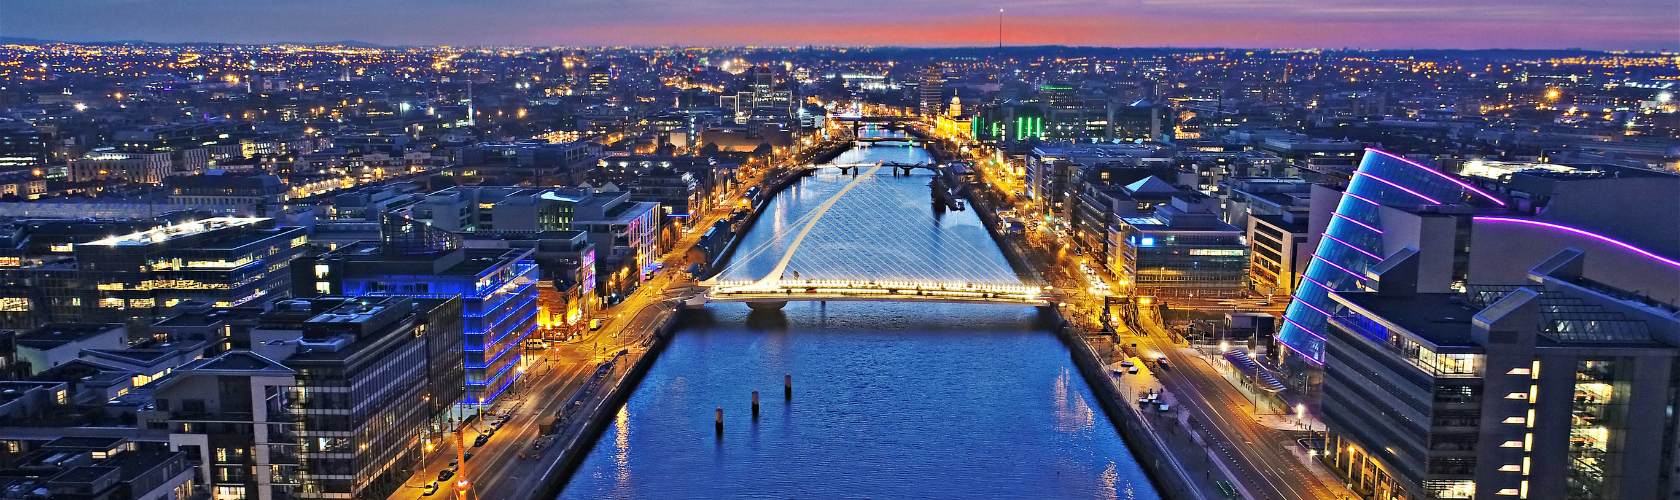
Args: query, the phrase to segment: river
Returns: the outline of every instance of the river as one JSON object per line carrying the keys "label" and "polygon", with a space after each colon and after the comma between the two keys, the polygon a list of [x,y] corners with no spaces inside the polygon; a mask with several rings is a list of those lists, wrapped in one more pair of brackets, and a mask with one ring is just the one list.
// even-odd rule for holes
{"label": "river", "polygon": [[[781,311],[752,312],[742,303],[719,303],[684,313],[677,333],[562,492],[561,498],[1159,498],[1155,490],[1079,375],[1066,350],[1033,307],[894,302],[794,302]],[[724,279],[753,279],[773,267],[810,213],[848,184],[856,184],[814,226],[787,268],[808,278],[856,276],[1008,282],[1016,279],[1004,257],[971,211],[935,212],[928,198],[928,171],[895,177],[885,168],[859,178],[829,169],[805,179],[778,195],[743,241]],[[924,149],[877,145],[848,150],[833,162],[926,161]],[[726,412],[723,435],[714,434],[714,409]],[[754,419],[750,403],[752,390],[761,391],[761,414]],[[783,376],[793,375],[793,398],[783,399]]]}

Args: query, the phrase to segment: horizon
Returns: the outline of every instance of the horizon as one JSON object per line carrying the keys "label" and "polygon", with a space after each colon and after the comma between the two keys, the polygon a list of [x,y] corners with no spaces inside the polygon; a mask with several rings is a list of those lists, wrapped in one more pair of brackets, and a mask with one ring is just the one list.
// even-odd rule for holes
{"label": "horizon", "polygon": [[[130,44],[169,46],[265,46],[288,45],[311,46],[361,46],[389,49],[412,48],[445,48],[468,49],[510,48],[552,50],[651,49],[768,50],[908,50],[921,51],[997,49],[995,45],[794,45],[719,44],[715,45],[673,44],[642,45],[634,44],[599,45],[564,44],[549,45],[515,44],[389,44],[353,39],[323,40],[279,40],[264,42],[236,42],[203,40],[163,41],[144,39],[117,39],[79,40],[8,36],[0,36],[0,43],[15,44],[31,44],[101,45]],[[1577,52],[1680,55],[1680,49],[1618,49],[1575,47],[1537,48],[1505,47],[1457,48],[1398,48],[1262,46],[1098,45],[1031,44],[1027,45],[1004,45],[1003,50],[1032,50],[1037,49],[1199,51],[1346,52]]]}
{"label": "horizon", "polygon": [[0,1],[9,14],[0,20],[0,31],[9,37],[91,43],[137,40],[160,44],[269,44],[355,41],[377,46],[666,47],[876,47],[943,48],[1004,46],[1057,46],[1115,48],[1338,48],[1357,50],[1578,50],[1665,52],[1680,50],[1675,34],[1676,8],[1665,0],[1621,0],[1590,6],[1559,0],[1532,2],[1501,0],[1466,5],[1448,0],[1420,0],[1411,6],[1374,6],[1358,0],[1215,0],[1104,2],[1089,0],[1032,0],[986,5],[940,0],[897,2],[866,0],[843,5],[727,0],[697,7],[651,0],[568,2],[564,5],[512,0],[467,5],[435,0],[410,1],[375,0],[347,5],[307,0],[278,5],[190,1],[84,0],[53,2]]}

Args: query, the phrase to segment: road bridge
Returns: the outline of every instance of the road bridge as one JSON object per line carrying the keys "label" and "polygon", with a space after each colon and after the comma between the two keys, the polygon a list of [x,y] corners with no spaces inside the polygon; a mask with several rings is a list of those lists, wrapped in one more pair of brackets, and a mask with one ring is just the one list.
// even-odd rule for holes
{"label": "road bridge", "polygon": [[[919,230],[908,224],[882,224],[857,218],[882,216],[868,207],[890,206],[902,199],[902,193],[872,180],[888,163],[846,165],[856,173],[842,187],[809,212],[792,221],[779,224],[780,230],[757,247],[735,255],[733,264],[701,283],[708,291],[690,303],[706,301],[745,302],[756,308],[779,308],[789,301],[918,301],[1032,305],[1050,304],[1041,286],[1022,282],[1010,269],[998,267],[992,241],[959,238],[929,239],[924,228]],[[868,260],[868,245],[888,243],[894,245],[928,245],[912,251],[938,259],[905,259],[884,255]],[[763,273],[744,273],[745,266],[756,265],[755,258],[775,249],[782,251],[778,259]],[[841,227],[875,228],[880,234],[833,230],[816,232],[820,222]],[[856,204],[848,210],[834,211],[834,207],[847,199]],[[804,250],[806,241],[821,241],[813,250]],[[907,167],[937,169],[932,165],[918,164]],[[740,274],[758,274],[758,278],[742,279]],[[905,168],[898,163],[890,168]]]}

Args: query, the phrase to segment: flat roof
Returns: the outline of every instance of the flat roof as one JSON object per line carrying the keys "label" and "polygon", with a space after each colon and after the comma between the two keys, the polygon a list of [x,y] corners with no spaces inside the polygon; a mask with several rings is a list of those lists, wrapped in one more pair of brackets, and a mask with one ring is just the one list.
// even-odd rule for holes
{"label": "flat roof", "polygon": [[255,224],[270,219],[261,217],[214,217],[200,220],[163,226],[147,230],[95,240],[81,245],[102,246],[138,246],[154,244],[226,228],[245,226]]}
{"label": "flat roof", "polygon": [[1369,313],[1381,321],[1403,329],[1422,340],[1440,347],[1480,347],[1472,339],[1472,319],[1478,310],[1467,303],[1461,293],[1422,293],[1403,296],[1382,296],[1372,292],[1332,292],[1333,296],[1344,303]]}
{"label": "flat roof", "polygon": [[53,348],[64,344],[94,337],[124,327],[118,323],[101,324],[77,324],[49,324],[17,335],[14,342],[18,345],[41,349]]}

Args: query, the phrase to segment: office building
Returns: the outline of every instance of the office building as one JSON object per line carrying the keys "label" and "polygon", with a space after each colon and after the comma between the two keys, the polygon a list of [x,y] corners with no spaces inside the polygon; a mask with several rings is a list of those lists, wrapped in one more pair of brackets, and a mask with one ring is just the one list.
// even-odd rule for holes
{"label": "office building", "polygon": [[538,269],[531,248],[464,248],[459,237],[413,221],[396,221],[389,224],[382,242],[359,242],[301,261],[296,278],[313,284],[307,290],[300,286],[298,296],[400,297],[445,299],[459,296],[461,303],[466,394],[463,404],[473,408],[492,403],[516,382],[522,373],[515,368],[523,364],[523,343],[536,330]]}
{"label": "office building", "polygon": [[169,153],[146,153],[98,152],[82,158],[68,160],[68,180],[77,183],[119,181],[137,184],[158,185],[173,172],[173,159]]}
{"label": "office building", "polygon": [[[1420,253],[1407,249],[1390,257],[1371,273],[1371,291],[1331,291],[1322,404],[1327,430],[1326,459],[1357,493],[1378,498],[1665,498],[1676,494],[1675,474],[1666,457],[1675,455],[1677,429],[1670,418],[1680,351],[1680,325],[1675,304],[1654,301],[1645,290],[1626,290],[1586,277],[1587,266],[1623,265],[1666,278],[1669,293],[1680,287],[1680,262],[1629,244],[1611,244],[1575,227],[1573,232],[1535,225],[1536,219],[1478,218],[1470,231],[1475,241],[1511,242],[1557,250],[1546,238],[1572,238],[1551,257],[1532,263],[1524,279],[1506,283],[1498,271],[1485,279],[1475,263],[1464,291],[1422,292],[1427,264]],[[1494,267],[1509,267],[1511,258],[1503,257]]]}
{"label": "office building", "polygon": [[1119,217],[1120,223],[1108,232],[1111,249],[1108,264],[1117,276],[1130,276],[1138,294],[1164,296],[1226,297],[1242,295],[1245,290],[1248,261],[1248,248],[1243,239],[1243,231],[1220,220],[1207,196],[1186,192],[1173,196],[1172,201],[1144,217]]}
{"label": "office building", "polygon": [[283,301],[264,316],[252,334],[259,340],[250,351],[237,350],[186,364],[155,385],[153,409],[140,415],[143,427],[167,432],[172,447],[195,455],[213,498],[377,498],[396,492],[423,457],[463,415],[449,412],[462,395],[460,300],[376,297],[355,299],[335,298]]}
{"label": "office building", "polygon": [[271,219],[252,217],[216,217],[196,221],[173,224],[73,245],[77,272],[83,286],[92,287],[90,303],[83,304],[91,318],[103,321],[143,320],[144,325],[166,316],[169,309],[189,300],[225,307],[262,304],[287,296],[291,289],[290,263],[299,256],[308,240],[303,228],[277,227]]}
{"label": "office building", "polygon": [[171,205],[190,206],[219,213],[251,217],[268,217],[279,216],[288,191],[286,185],[276,176],[269,174],[243,175],[217,170],[212,170],[200,175],[171,176],[165,179],[164,183]]}

